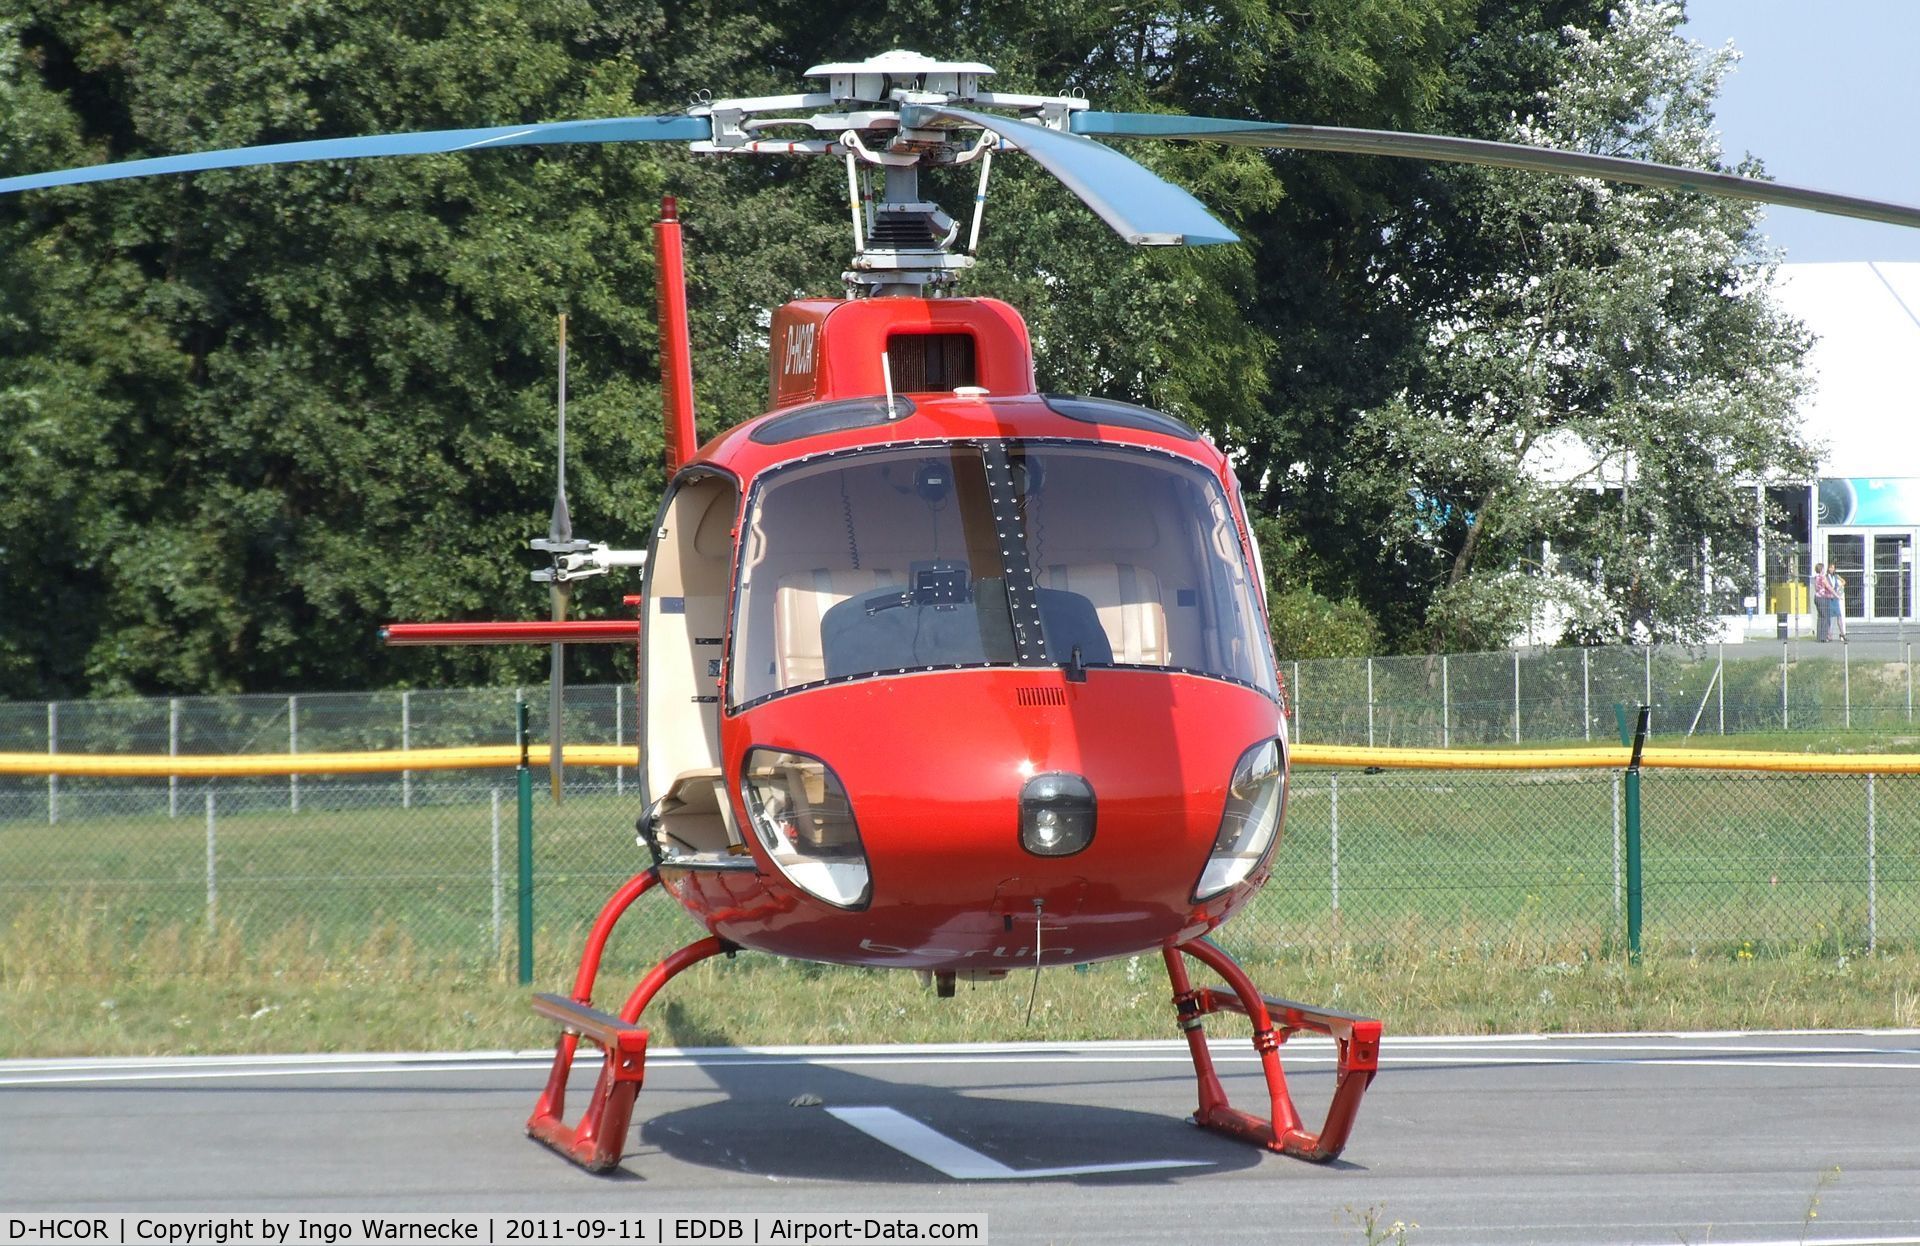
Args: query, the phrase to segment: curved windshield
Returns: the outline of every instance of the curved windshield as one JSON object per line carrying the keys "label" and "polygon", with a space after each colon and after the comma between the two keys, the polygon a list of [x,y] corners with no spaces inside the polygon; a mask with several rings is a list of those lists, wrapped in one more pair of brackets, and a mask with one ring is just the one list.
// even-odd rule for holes
{"label": "curved windshield", "polygon": [[1197,465],[1153,451],[1081,443],[985,442],[890,448],[828,457],[775,471],[756,490],[748,515],[737,598],[730,700],[738,706],[793,688],[864,675],[981,666],[1158,667],[1223,677],[1275,693],[1270,651],[1232,513],[1219,483]]}

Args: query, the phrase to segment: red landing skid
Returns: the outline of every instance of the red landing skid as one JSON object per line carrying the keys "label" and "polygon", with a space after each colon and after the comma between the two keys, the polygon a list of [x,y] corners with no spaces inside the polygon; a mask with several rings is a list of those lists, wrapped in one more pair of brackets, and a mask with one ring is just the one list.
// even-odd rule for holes
{"label": "red landing skid", "polygon": [[[625,883],[603,908],[590,933],[571,999],[546,993],[535,996],[534,1011],[559,1023],[562,1028],[552,1071],[526,1127],[529,1135],[592,1172],[610,1171],[621,1160],[635,1098],[643,1083],[648,1031],[637,1024],[641,1013],[661,987],[684,969],[715,954],[733,951],[733,945],[711,935],[669,955],[645,976],[616,1016],[592,1007],[593,985],[610,931],[632,903],[660,881],[657,870],[650,869]],[[578,1126],[567,1126],[562,1119],[567,1083],[580,1038],[585,1037],[605,1053],[599,1077]]]}
{"label": "red landing skid", "polygon": [[[1260,996],[1238,964],[1211,943],[1201,938],[1164,952],[1180,1024],[1188,1039],[1200,1089],[1195,1124],[1315,1163],[1334,1160],[1345,1145],[1362,1095],[1377,1070],[1381,1023]],[[668,956],[644,977],[616,1016],[592,1007],[592,991],[608,936],[632,903],[661,880],[651,868],[623,885],[604,906],[589,935],[572,996],[536,995],[534,1009],[562,1026],[552,1071],[527,1125],[527,1134],[592,1172],[607,1172],[620,1162],[637,1094],[642,1086],[648,1033],[637,1021],[653,997],[671,978],[698,961],[735,948],[715,935],[701,939]],[[1232,1109],[1215,1072],[1200,1018],[1224,1010],[1249,1015],[1271,1098],[1271,1121]],[[1276,1049],[1292,1034],[1303,1030],[1333,1036],[1338,1050],[1337,1083],[1325,1124],[1317,1134],[1305,1133],[1288,1093]],[[602,1069],[578,1125],[570,1126],[562,1120],[569,1074],[582,1037],[603,1049]],[[1232,992],[1190,986],[1183,958],[1188,954],[1208,965],[1232,986]]]}
{"label": "red landing skid", "polygon": [[[1199,1126],[1312,1162],[1328,1162],[1338,1157],[1346,1144],[1363,1094],[1377,1072],[1382,1022],[1308,1007],[1293,1002],[1260,995],[1245,972],[1226,953],[1204,938],[1164,950],[1180,1026],[1186,1033],[1198,1081],[1199,1105],[1192,1120]],[[1231,1107],[1215,1072],[1201,1018],[1220,1011],[1238,1012],[1252,1018],[1252,1044],[1260,1057],[1270,1097],[1271,1119],[1262,1119]],[[1329,1035],[1335,1040],[1337,1052],[1336,1085],[1324,1124],[1317,1133],[1306,1133],[1289,1094],[1278,1054],[1279,1046],[1300,1030]],[[1190,955],[1215,970],[1232,988],[1231,993],[1211,988],[1192,988],[1182,955]]]}

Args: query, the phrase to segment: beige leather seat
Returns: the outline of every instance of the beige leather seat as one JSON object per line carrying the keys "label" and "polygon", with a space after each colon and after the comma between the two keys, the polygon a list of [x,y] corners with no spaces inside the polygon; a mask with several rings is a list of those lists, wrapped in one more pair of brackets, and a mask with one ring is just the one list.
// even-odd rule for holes
{"label": "beige leather seat", "polygon": [[778,687],[784,688],[825,679],[825,664],[822,639],[822,619],[830,608],[852,597],[902,582],[900,578],[887,568],[864,570],[818,568],[781,577],[777,586],[775,636]]}
{"label": "beige leather seat", "polygon": [[1052,564],[1041,568],[1038,578],[1041,587],[1077,593],[1091,601],[1112,647],[1114,661],[1121,664],[1172,665],[1158,578],[1148,569],[1125,563]]}
{"label": "beige leather seat", "polygon": [[701,768],[678,775],[666,795],[656,804],[654,814],[663,848],[680,862],[712,862],[717,858],[745,857],[748,853],[726,797],[723,772],[718,768]]}

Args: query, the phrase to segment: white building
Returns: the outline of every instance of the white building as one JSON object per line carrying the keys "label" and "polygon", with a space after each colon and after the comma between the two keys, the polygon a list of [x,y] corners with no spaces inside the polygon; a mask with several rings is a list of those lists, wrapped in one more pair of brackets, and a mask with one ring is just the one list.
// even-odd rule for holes
{"label": "white building", "polygon": [[1820,450],[1817,480],[1772,493],[1790,511],[1793,551],[1772,550],[1765,557],[1768,611],[1799,608],[1801,602],[1785,585],[1804,585],[1814,562],[1833,564],[1848,583],[1846,610],[1851,620],[1872,621],[1916,618],[1914,550],[1920,534],[1920,263],[1792,263],[1781,267],[1778,294],[1783,306],[1817,336],[1807,362],[1816,387],[1802,409],[1805,436]]}

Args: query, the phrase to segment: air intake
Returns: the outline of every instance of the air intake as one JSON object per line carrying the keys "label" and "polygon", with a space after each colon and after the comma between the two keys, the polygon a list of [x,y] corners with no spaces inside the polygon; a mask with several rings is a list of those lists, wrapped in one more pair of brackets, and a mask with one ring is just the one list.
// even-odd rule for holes
{"label": "air intake", "polygon": [[869,246],[878,249],[938,249],[939,243],[930,221],[925,215],[894,212],[882,212],[877,215],[869,235]]}
{"label": "air intake", "polygon": [[1055,687],[1033,686],[1024,686],[1016,689],[1017,704],[1024,706],[1063,706],[1067,703],[1065,691]]}

